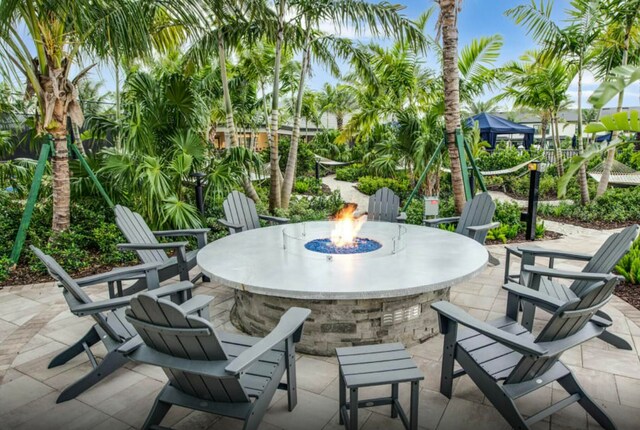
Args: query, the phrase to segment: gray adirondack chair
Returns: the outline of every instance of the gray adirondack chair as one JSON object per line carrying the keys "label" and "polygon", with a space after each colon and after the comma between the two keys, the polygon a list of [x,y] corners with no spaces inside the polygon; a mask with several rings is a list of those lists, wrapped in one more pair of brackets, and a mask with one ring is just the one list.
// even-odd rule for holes
{"label": "gray adirondack chair", "polygon": [[[198,251],[207,244],[207,238],[208,228],[159,231],[152,231],[140,215],[121,205],[115,205],[116,223],[129,243],[117,245],[119,249],[124,250],[135,251],[143,263],[159,263],[158,273],[161,282],[178,275],[181,281],[189,281],[189,271],[197,265],[196,258]],[[156,238],[161,237],[190,237],[196,237],[198,249],[187,251],[188,242],[184,241],[164,243],[160,243]],[[144,280],[141,280],[128,289],[130,293],[145,290]],[[176,254],[170,258],[164,250],[174,250]],[[200,273],[190,281],[195,282],[204,274]]]}
{"label": "gray adirondack chair", "polygon": [[[453,378],[467,374],[514,429],[528,429],[535,423],[572,404],[578,402],[604,429],[615,429],[614,423],[580,386],[569,368],[560,361],[562,353],[601,334],[607,324],[592,320],[593,314],[611,298],[617,280],[612,274],[602,280],[592,282],[582,290],[580,294],[565,303],[518,284],[508,283],[504,287],[508,292],[506,316],[493,321],[483,322],[473,317],[460,308],[448,302],[437,302],[431,306],[439,313],[440,330],[444,335],[444,350],[440,390],[447,397],[451,398]],[[567,392],[569,396],[525,419],[514,401],[555,381]],[[556,311],[541,332],[535,335],[517,322],[518,310],[520,301],[526,301],[534,305],[549,304],[556,306]],[[462,370],[454,371],[455,361],[461,366]]]}
{"label": "gray adirondack chair", "polygon": [[[143,293],[131,301],[131,307],[127,312],[127,319],[139,333],[145,344],[128,355],[132,360],[162,367],[169,381],[158,395],[142,429],[158,426],[172,405],[174,405],[244,420],[244,429],[256,429],[260,422],[277,388],[286,389],[288,393],[288,404],[290,412],[297,404],[294,344],[300,340],[303,324],[310,313],[309,309],[291,308],[282,317],[279,323],[269,335],[262,339],[217,332],[207,319],[192,315],[184,309],[190,301],[181,306],[148,294]],[[280,380],[286,371],[287,383],[281,385]],[[125,345],[121,348],[126,351],[129,347]]]}
{"label": "gray adirondack chair", "polygon": [[[146,276],[150,286],[158,285],[157,277],[158,263],[151,263],[135,266],[74,280],[59,265],[53,258],[32,245],[30,248],[46,267],[49,273],[63,289],[63,293],[72,313],[80,317],[89,316],[95,320],[95,325],[80,339],[53,358],[48,367],[51,368],[63,365],[81,353],[85,352],[93,369],[77,381],[64,389],[57,399],[57,404],[74,398],[100,381],[128,362],[126,356],[117,349],[136,335],[135,329],[125,320],[124,310],[129,304],[131,296],[118,297],[98,301],[94,301],[83,291],[82,287],[107,282],[119,282],[124,280],[139,279]],[[193,284],[186,282],[179,283],[154,289],[150,294],[156,297],[177,296],[177,299],[184,300],[189,297]],[[108,352],[99,363],[90,348],[101,341]]]}
{"label": "gray adirondack chair", "polygon": [[[496,206],[489,194],[485,192],[475,195],[473,199],[466,202],[460,217],[453,217],[430,219],[423,220],[424,225],[437,228],[440,224],[456,224],[456,233],[464,235],[484,245],[488,231],[500,226],[500,222],[492,222],[493,216],[495,212]],[[499,261],[489,253],[489,260],[492,265],[498,265]]]}
{"label": "gray adirondack chair", "polygon": [[285,224],[290,221],[286,218],[258,214],[254,201],[249,198],[244,194],[238,191],[234,190],[227,197],[223,203],[223,208],[225,215],[225,219],[218,219],[218,222],[229,229],[229,233],[232,234],[261,227],[260,219],[277,224]]}
{"label": "gray adirondack chair", "polygon": [[[522,252],[521,263],[521,279],[520,283],[562,302],[570,300],[576,297],[596,279],[603,279],[611,273],[617,263],[630,249],[633,242],[638,235],[639,225],[632,225],[617,233],[611,235],[598,250],[594,255],[573,253],[565,251],[523,246],[517,248]],[[581,273],[538,266],[534,266],[536,257],[545,257],[557,259],[567,259],[583,261],[588,261]],[[621,349],[632,350],[631,345],[625,340],[606,330],[600,335],[600,339]],[[522,324],[531,330],[536,308],[526,304],[523,308]],[[599,321],[611,323],[611,316],[600,310],[594,318]],[[565,279],[573,281],[569,286],[564,285],[556,279]],[[555,312],[556,308],[547,306],[538,307],[549,312]]]}
{"label": "gray adirondack chair", "polygon": [[393,191],[386,187],[384,187],[376,191],[374,195],[369,198],[367,217],[367,221],[379,221],[405,223],[408,215],[404,212],[400,212],[400,199]]}

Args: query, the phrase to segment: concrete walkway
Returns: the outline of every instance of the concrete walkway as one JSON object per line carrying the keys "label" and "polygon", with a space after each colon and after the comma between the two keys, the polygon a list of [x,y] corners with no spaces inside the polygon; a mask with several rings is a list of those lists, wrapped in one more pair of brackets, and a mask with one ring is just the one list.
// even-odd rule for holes
{"label": "concrete walkway", "polygon": [[335,180],[335,174],[322,177],[322,182],[332,190],[339,190],[342,197],[345,202],[356,203],[358,206],[358,212],[362,212],[367,211],[369,196],[361,192],[355,187],[355,183]]}

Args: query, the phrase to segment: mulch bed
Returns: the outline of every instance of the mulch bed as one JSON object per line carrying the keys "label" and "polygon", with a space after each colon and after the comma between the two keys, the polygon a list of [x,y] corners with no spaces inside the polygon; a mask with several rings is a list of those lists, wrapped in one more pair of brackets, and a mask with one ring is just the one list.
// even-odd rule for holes
{"label": "mulch bed", "polygon": [[[11,275],[7,280],[0,282],[0,288],[7,286],[11,286],[41,283],[54,281],[52,277],[47,273],[40,273],[33,270],[27,265],[17,266],[12,272]],[[125,263],[120,266],[106,265],[96,264],[71,274],[73,278],[80,278],[100,273],[104,273],[109,271],[116,267],[121,267],[136,264],[134,263]]]}
{"label": "mulch bed", "polygon": [[615,288],[615,295],[616,295],[630,304],[636,308],[640,310],[640,285],[636,285],[626,282],[622,282]]}
{"label": "mulch bed", "polygon": [[565,217],[559,217],[548,215],[538,215],[542,218],[562,223],[576,225],[581,227],[593,229],[598,230],[607,230],[619,228],[623,228],[636,223],[638,222],[633,220],[621,221],[623,222],[609,221],[598,220],[592,221],[584,221],[577,219]]}
{"label": "mulch bed", "polygon": [[[545,240],[553,240],[561,238],[563,235],[554,231],[546,230],[543,238],[536,239],[536,241]],[[524,233],[520,233],[514,238],[508,240],[506,244],[529,242],[526,238]],[[501,240],[492,240],[486,239],[486,245],[505,245]]]}

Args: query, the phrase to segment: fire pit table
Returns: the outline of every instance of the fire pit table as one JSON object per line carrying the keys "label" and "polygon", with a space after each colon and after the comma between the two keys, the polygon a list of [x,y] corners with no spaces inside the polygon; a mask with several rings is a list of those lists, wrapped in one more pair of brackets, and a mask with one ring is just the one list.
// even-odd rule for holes
{"label": "fire pit table", "polygon": [[450,287],[480,273],[487,263],[488,253],[483,246],[464,236],[438,229],[409,225],[381,222],[365,222],[351,247],[334,249],[328,238],[339,222],[321,221],[260,228],[228,236],[209,244],[199,252],[197,260],[202,271],[214,281],[235,289],[235,303],[231,313],[231,322],[241,330],[255,336],[264,336],[270,332],[286,309],[295,306],[310,308],[312,312],[304,327],[304,334],[298,348],[302,352],[319,355],[335,355],[335,348],[379,343],[400,342],[408,346],[424,341],[438,332],[437,314],[428,306],[433,302],[449,298]]}

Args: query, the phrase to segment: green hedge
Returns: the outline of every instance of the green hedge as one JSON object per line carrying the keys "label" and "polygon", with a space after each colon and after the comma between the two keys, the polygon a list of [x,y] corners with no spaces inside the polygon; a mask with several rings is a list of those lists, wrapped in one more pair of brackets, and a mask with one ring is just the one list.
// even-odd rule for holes
{"label": "green hedge", "polygon": [[623,276],[627,282],[637,285],[640,285],[640,239],[637,239],[634,243],[629,253],[622,258],[618,263],[615,269],[617,273]]}
{"label": "green hedge", "polygon": [[562,203],[557,206],[547,205],[543,204],[539,206],[538,213],[543,216],[545,215],[578,220],[578,221],[589,222],[596,221],[617,222],[640,221],[640,187],[634,187],[632,188],[618,188],[610,189],[597,199],[593,200],[591,204],[584,206],[577,204],[572,204]]}
{"label": "green hedge", "polygon": [[378,190],[384,187],[386,187],[390,189],[400,196],[401,199],[407,198],[411,190],[410,184],[408,179],[397,179],[368,176],[359,177],[357,186],[358,190],[367,195],[373,195]]}
{"label": "green hedge", "polygon": [[364,165],[359,163],[354,164],[342,167],[336,169],[336,180],[351,182],[357,182],[360,177],[367,175],[367,170]]}

